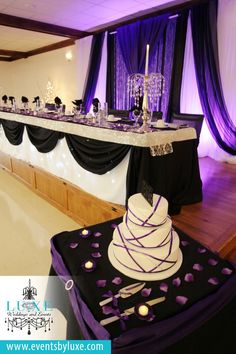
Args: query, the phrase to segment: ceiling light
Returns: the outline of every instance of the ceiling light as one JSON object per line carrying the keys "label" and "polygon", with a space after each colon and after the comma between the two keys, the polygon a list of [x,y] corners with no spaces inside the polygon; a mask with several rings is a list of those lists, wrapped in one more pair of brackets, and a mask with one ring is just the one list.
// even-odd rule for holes
{"label": "ceiling light", "polygon": [[71,61],[73,56],[71,51],[67,51],[65,54],[65,57],[67,61]]}

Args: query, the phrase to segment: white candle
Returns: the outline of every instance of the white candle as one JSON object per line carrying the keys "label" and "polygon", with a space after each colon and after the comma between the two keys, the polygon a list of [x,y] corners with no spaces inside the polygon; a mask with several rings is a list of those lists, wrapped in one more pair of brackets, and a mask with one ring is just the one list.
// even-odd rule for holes
{"label": "white candle", "polygon": [[82,235],[87,235],[88,234],[88,230],[84,229],[82,232]]}
{"label": "white candle", "polygon": [[148,76],[148,71],[149,57],[149,44],[147,44],[146,49],[146,54],[145,69],[145,76]]}
{"label": "white candle", "polygon": [[142,316],[147,316],[149,311],[148,306],[144,305],[141,305],[138,309],[138,313]]}

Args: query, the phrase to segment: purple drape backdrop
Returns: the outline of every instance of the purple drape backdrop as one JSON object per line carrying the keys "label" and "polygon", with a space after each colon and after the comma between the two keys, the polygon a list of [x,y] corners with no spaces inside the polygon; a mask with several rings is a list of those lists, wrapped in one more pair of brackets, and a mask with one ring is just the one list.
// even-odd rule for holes
{"label": "purple drape backdrop", "polygon": [[214,1],[195,7],[191,11],[191,17],[193,44],[195,67],[199,94],[202,107],[208,127],[217,143],[223,150],[232,155],[236,155],[236,128],[229,116],[224,99],[221,82],[219,67],[217,36],[217,1]]}
{"label": "purple drape backdrop", "polygon": [[101,33],[93,36],[90,54],[88,69],[87,74],[86,81],[83,94],[83,99],[85,110],[85,112],[88,112],[92,103],[92,99],[94,98],[95,91],[96,89],[99,72],[101,60],[103,44],[105,33],[106,32]]}
{"label": "purple drape backdrop", "polygon": [[165,94],[158,100],[158,104],[154,108],[154,110],[161,110],[165,118],[169,102],[169,93],[171,81],[173,58],[175,36],[176,24],[176,18],[169,20],[167,15],[165,15],[127,25],[119,28],[118,30],[116,42],[116,66],[116,101],[115,105],[117,109],[130,109],[128,101],[127,82],[128,75],[132,73],[144,73],[146,49],[146,44],[150,44],[149,68],[149,72],[162,73],[165,77]]}

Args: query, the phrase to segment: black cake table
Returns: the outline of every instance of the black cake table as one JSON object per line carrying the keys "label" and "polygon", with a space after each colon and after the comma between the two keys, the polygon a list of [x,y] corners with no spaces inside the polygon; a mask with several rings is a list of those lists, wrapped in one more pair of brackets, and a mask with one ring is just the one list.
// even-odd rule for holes
{"label": "black cake table", "polygon": [[[67,339],[112,339],[112,353],[116,354],[163,353],[170,354],[175,353],[205,353],[206,345],[214,354],[221,353],[233,354],[234,332],[236,324],[236,273],[233,265],[212,252],[177,229],[180,239],[180,245],[183,256],[183,262],[181,268],[170,278],[158,281],[145,282],[144,289],[125,299],[119,298],[103,307],[99,306],[99,302],[118,293],[119,289],[138,281],[123,275],[110,264],[107,254],[107,249],[112,239],[113,229],[123,220],[120,218],[86,228],[88,235],[83,235],[83,229],[57,234],[51,240],[52,265],[50,274],[60,276],[57,306],[63,311],[68,321]],[[120,315],[124,310],[158,297],[165,297],[165,301],[152,307],[152,316],[147,321],[133,314],[125,318]],[[120,319],[103,327],[99,323],[103,319],[116,314]],[[84,263],[88,260],[95,261],[95,269],[91,272],[87,272],[84,268]]]}

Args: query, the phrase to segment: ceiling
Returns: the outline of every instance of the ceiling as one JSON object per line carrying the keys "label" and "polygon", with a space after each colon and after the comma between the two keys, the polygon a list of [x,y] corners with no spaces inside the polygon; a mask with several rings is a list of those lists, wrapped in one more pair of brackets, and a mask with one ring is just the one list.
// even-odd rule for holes
{"label": "ceiling", "polygon": [[138,0],[0,0],[0,61],[11,61],[63,47],[73,44],[75,40],[105,28],[111,28],[120,23],[124,23],[133,19],[144,16],[154,12],[161,11],[167,7],[175,9],[179,4],[197,2],[197,0]]}

